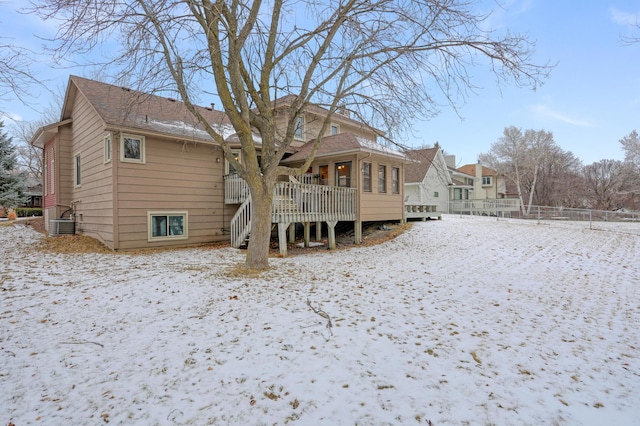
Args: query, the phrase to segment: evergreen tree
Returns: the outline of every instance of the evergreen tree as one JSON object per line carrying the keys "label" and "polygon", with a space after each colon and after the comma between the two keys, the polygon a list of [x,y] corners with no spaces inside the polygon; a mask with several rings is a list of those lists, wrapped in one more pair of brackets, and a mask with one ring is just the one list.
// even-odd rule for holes
{"label": "evergreen tree", "polygon": [[14,208],[23,203],[27,200],[26,190],[24,185],[25,177],[24,173],[16,171],[17,162],[16,149],[12,142],[12,138],[3,132],[4,123],[0,120],[0,207],[7,209]]}

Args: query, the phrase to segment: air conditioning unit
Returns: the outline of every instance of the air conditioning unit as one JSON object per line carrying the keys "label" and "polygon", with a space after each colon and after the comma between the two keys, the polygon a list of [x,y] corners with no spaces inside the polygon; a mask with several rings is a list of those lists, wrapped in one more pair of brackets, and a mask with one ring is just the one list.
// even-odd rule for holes
{"label": "air conditioning unit", "polygon": [[75,221],[68,219],[57,219],[49,221],[49,235],[55,236],[62,235],[71,235],[75,234]]}

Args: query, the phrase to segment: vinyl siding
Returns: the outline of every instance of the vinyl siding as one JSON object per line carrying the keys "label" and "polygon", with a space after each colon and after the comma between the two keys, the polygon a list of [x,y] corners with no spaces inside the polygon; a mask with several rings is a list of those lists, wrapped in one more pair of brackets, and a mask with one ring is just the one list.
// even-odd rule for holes
{"label": "vinyl siding", "polygon": [[[336,163],[352,161],[351,187],[358,188],[357,214],[358,220],[363,221],[403,220],[404,207],[404,166],[401,162],[384,157],[374,155],[363,158],[363,154],[358,155],[340,156],[322,159],[316,159],[312,164],[312,172],[315,174],[319,173],[319,166],[328,165],[329,172],[328,185],[335,186],[335,171]],[[363,192],[362,166],[363,162],[372,162],[372,192]],[[387,166],[387,193],[378,193],[378,177],[377,172],[379,163]],[[399,194],[393,194],[391,180],[391,167],[398,167],[400,171]]]}
{"label": "vinyl siding", "polygon": [[[74,204],[74,210],[76,217],[76,232],[99,240],[108,246],[113,248],[113,213],[112,176],[111,163],[104,164],[104,124],[83,96],[78,95],[73,105],[72,113],[73,121],[70,134],[71,138],[69,142],[61,140],[61,146],[68,147],[62,155],[65,160],[61,165],[61,178],[64,182],[64,194],[71,194],[70,200],[65,200],[65,204]],[[80,155],[81,169],[81,186],[76,186],[74,180],[74,159],[75,155]]]}
{"label": "vinyl siding", "polygon": [[[372,180],[371,184],[372,188],[372,192],[363,192],[361,183],[359,186],[359,218],[362,222],[392,220],[402,220],[404,212],[404,168],[402,163],[386,158],[377,156],[361,159],[357,169],[360,181],[362,178],[362,162],[372,162]],[[378,190],[378,165],[385,165],[387,170],[386,173],[386,183],[387,193],[380,193]],[[399,194],[394,194],[392,187],[392,171],[393,166],[399,168]]]}
{"label": "vinyl siding", "polygon": [[[352,121],[337,113],[333,114],[331,123],[335,124],[339,126],[339,133],[344,133],[349,132],[373,141],[376,141],[376,134],[369,128],[356,122]],[[311,113],[304,113],[304,131],[302,140],[294,140],[292,146],[297,147],[316,137],[322,128],[323,118]],[[283,113],[276,116],[276,128],[281,130],[280,138],[285,134],[288,117],[288,114]],[[331,125],[330,123],[323,136],[331,136]]]}
{"label": "vinyl siding", "polygon": [[[117,203],[119,212],[118,225],[118,249],[125,249],[200,244],[215,241],[226,241],[229,237],[224,231],[237,207],[224,205],[224,188],[223,175],[224,161],[216,162],[216,158],[222,158],[222,153],[220,149],[207,144],[196,144],[152,137],[146,137],[145,143],[146,157],[146,164],[119,162],[117,180]],[[148,241],[148,211],[188,211],[188,240]],[[113,158],[119,158],[120,142],[119,136],[114,138],[116,151]]]}

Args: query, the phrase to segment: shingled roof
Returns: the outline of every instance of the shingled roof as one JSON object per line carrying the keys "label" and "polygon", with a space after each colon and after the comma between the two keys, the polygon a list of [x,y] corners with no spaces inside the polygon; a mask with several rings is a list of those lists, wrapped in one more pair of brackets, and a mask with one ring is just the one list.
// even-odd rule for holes
{"label": "shingled roof", "polygon": [[[208,141],[212,142],[213,140],[196,118],[186,107],[184,103],[174,99],[153,95],[76,76],[71,76],[65,99],[64,108],[62,112],[61,121],[68,119],[71,115],[76,91],[80,92],[87,100],[109,129],[136,130],[173,136],[181,138]],[[219,129],[224,139],[235,132],[225,113],[211,108],[198,107],[201,114],[213,127]]]}
{"label": "shingled roof", "polygon": [[[468,164],[458,168],[457,170],[463,173],[467,174],[471,176],[476,176],[476,164]],[[483,166],[482,167],[482,176],[495,176],[497,175],[497,171],[493,169]]]}
{"label": "shingled roof", "polygon": [[417,149],[405,151],[406,156],[413,161],[405,166],[405,183],[418,183],[423,181],[428,171],[432,164],[437,153],[440,148],[435,146],[434,148],[422,149]]}
{"label": "shingled roof", "polygon": [[[348,132],[330,136],[323,137],[316,153],[315,158],[320,158],[324,156],[332,156],[338,154],[361,152],[373,152],[382,155],[394,157],[399,159],[406,160],[406,156],[403,154],[377,143],[355,135]],[[301,146],[297,152],[282,162],[292,162],[306,160],[312,150],[315,141],[312,140]]]}

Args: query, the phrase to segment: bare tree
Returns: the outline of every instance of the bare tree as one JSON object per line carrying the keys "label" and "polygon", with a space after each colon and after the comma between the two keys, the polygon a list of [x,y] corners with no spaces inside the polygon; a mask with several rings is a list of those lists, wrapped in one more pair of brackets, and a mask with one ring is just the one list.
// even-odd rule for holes
{"label": "bare tree", "polygon": [[31,145],[30,141],[38,129],[52,122],[46,119],[41,119],[33,121],[20,121],[15,123],[13,127],[13,133],[17,140],[16,148],[18,168],[26,172],[29,176],[40,180],[42,178],[43,162],[43,154],[42,149]]}
{"label": "bare tree", "polygon": [[550,158],[555,144],[552,133],[541,130],[527,130],[523,133],[521,129],[511,126],[504,129],[502,137],[492,144],[489,152],[480,155],[480,161],[495,169],[515,185],[521,205],[521,210],[524,215],[529,214],[533,199],[544,162]]}
{"label": "bare tree", "polygon": [[593,208],[605,210],[617,210],[624,207],[630,195],[629,187],[631,177],[629,164],[618,160],[604,159],[585,167],[584,172],[591,203]]}
{"label": "bare tree", "polygon": [[33,76],[29,70],[30,61],[29,56],[27,51],[10,43],[6,38],[0,37],[0,99],[6,99],[10,94],[17,97],[22,100],[28,93],[26,88],[34,81]]}
{"label": "bare tree", "polygon": [[59,120],[61,107],[63,102],[63,92],[59,92],[49,106],[42,114],[40,118],[36,120],[22,121],[17,121],[12,124],[12,134],[16,140],[17,166],[31,177],[39,180],[42,178],[43,164],[43,149],[31,145],[32,138],[40,128]]}
{"label": "bare tree", "polygon": [[583,178],[582,171],[583,166],[580,160],[570,151],[565,151],[556,144],[552,144],[547,147],[548,151],[541,159],[538,179],[533,198],[533,204],[537,205],[552,206],[579,207],[584,203],[584,195],[581,190],[584,186],[578,183]]}
{"label": "bare tree", "polygon": [[[203,123],[212,138],[222,147],[226,158],[247,182],[253,199],[251,239],[246,260],[247,268],[267,269],[273,192],[278,176],[302,173],[307,169],[338,105],[345,108],[370,125],[386,130],[399,130],[419,117],[435,114],[438,108],[436,87],[450,101],[471,87],[469,68],[480,63],[487,64],[500,80],[534,88],[549,71],[548,65],[536,65],[531,59],[533,45],[524,36],[508,33],[499,34],[483,28],[486,17],[475,12],[470,2],[453,0],[417,1],[391,0],[163,0],[32,0],[35,12],[45,19],[58,19],[60,24],[55,53],[59,56],[92,51],[104,41],[120,36],[118,54],[107,64],[120,74],[154,85],[154,89],[175,88],[190,111]],[[280,161],[294,139],[297,119],[311,102],[324,106],[329,113],[315,139],[315,147],[305,164],[295,169],[281,166]],[[243,162],[238,163],[221,134],[201,117],[195,106],[200,93],[216,94],[240,139]],[[286,128],[280,135],[275,128],[274,100],[288,94],[297,95],[291,105]],[[260,153],[254,142],[257,135],[261,141]]]}

